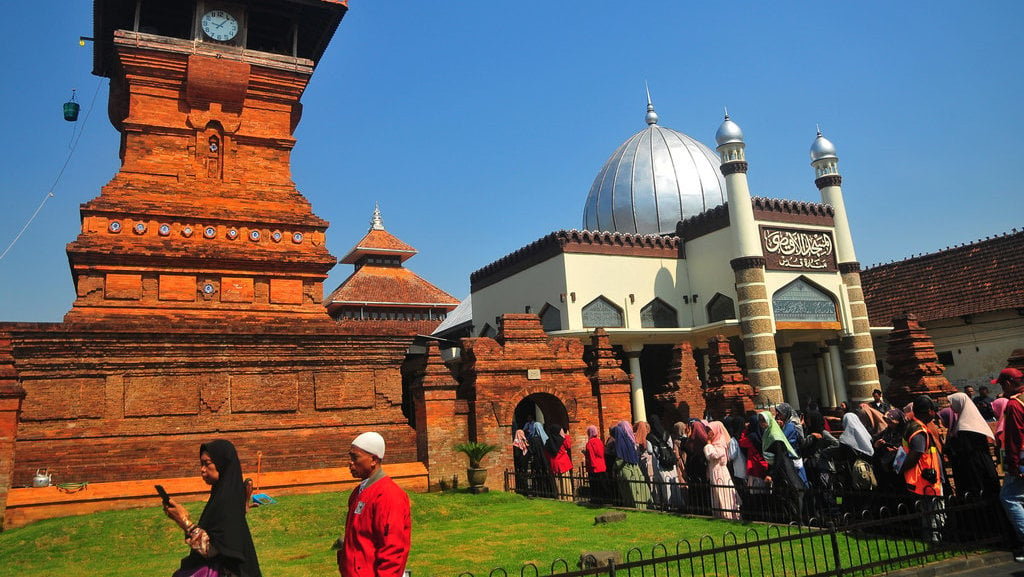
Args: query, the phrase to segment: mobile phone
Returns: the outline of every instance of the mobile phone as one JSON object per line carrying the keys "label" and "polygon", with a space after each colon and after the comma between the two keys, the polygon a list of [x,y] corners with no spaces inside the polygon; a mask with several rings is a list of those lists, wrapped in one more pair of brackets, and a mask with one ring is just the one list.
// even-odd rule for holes
{"label": "mobile phone", "polygon": [[169,494],[166,492],[163,486],[158,484],[154,486],[161,498],[165,507],[169,506],[170,504],[169,502],[170,498]]}

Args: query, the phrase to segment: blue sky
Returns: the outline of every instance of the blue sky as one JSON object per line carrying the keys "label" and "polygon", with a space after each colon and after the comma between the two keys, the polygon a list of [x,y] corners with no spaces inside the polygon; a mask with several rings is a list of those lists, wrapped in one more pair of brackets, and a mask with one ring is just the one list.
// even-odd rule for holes
{"label": "blue sky", "polygon": [[[552,231],[581,227],[583,205],[595,174],[619,144],[644,127],[647,81],[662,124],[711,145],[725,105],[745,133],[752,194],[819,202],[807,153],[818,124],[836,146],[858,259],[865,267],[1020,228],[1018,137],[1024,127],[1021,100],[1024,2],[739,2],[730,6],[673,1],[504,3],[460,0],[433,3],[350,0],[350,9],[307,89],[292,162],[293,178],[318,215],[329,221],[328,248],[339,258],[366,232],[375,202],[380,202],[386,228],[421,252],[405,265],[460,299],[469,293],[469,273]],[[50,201],[0,265],[0,321],[59,321],[75,298],[64,246],[80,231],[78,206],[96,196],[118,169],[118,137],[106,117],[107,81],[90,75],[92,50],[78,47],[77,37],[92,35],[91,1],[7,2],[0,62],[6,70],[0,101],[6,117],[0,165],[0,250],[6,248],[52,186],[76,137],[80,142]],[[77,125],[63,121],[60,108],[75,87],[84,112]],[[352,272],[350,265],[337,265],[324,286],[329,293]]]}

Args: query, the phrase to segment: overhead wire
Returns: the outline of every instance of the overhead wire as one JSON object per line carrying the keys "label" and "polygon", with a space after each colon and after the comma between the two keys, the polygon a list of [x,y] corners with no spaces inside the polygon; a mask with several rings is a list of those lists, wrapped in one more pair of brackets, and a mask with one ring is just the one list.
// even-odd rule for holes
{"label": "overhead wire", "polygon": [[39,205],[25,224],[0,255],[0,261],[10,252],[45,206],[49,200],[55,196],[54,191],[60,182],[73,157],[90,116],[103,81],[103,77],[100,77],[88,108],[82,120],[80,128],[74,136],[65,160],[52,184],[47,191]]}

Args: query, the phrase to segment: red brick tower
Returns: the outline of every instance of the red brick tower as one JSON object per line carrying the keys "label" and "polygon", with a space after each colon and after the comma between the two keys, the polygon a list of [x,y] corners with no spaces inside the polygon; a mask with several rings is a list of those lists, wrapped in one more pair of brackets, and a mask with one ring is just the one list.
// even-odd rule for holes
{"label": "red brick tower", "polygon": [[329,321],[322,304],[322,283],[335,261],[324,245],[327,222],[317,217],[290,178],[290,154],[302,108],[299,101],[314,68],[347,9],[345,0],[254,0],[178,2],[167,0],[96,0],[94,74],[110,77],[109,117],[121,135],[121,169],[97,197],[81,206],[82,233],[67,248],[78,296],[65,321],[86,322],[125,317],[152,319],[254,321],[296,319]]}

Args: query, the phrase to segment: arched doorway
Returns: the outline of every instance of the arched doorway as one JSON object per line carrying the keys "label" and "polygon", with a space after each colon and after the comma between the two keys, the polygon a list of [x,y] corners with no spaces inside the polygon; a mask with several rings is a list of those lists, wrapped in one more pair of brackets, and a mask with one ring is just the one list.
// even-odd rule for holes
{"label": "arched doorway", "polygon": [[533,393],[522,399],[517,405],[514,411],[514,429],[521,428],[527,422],[532,420],[543,423],[555,423],[567,428],[569,423],[569,417],[566,407],[557,397],[548,393]]}

